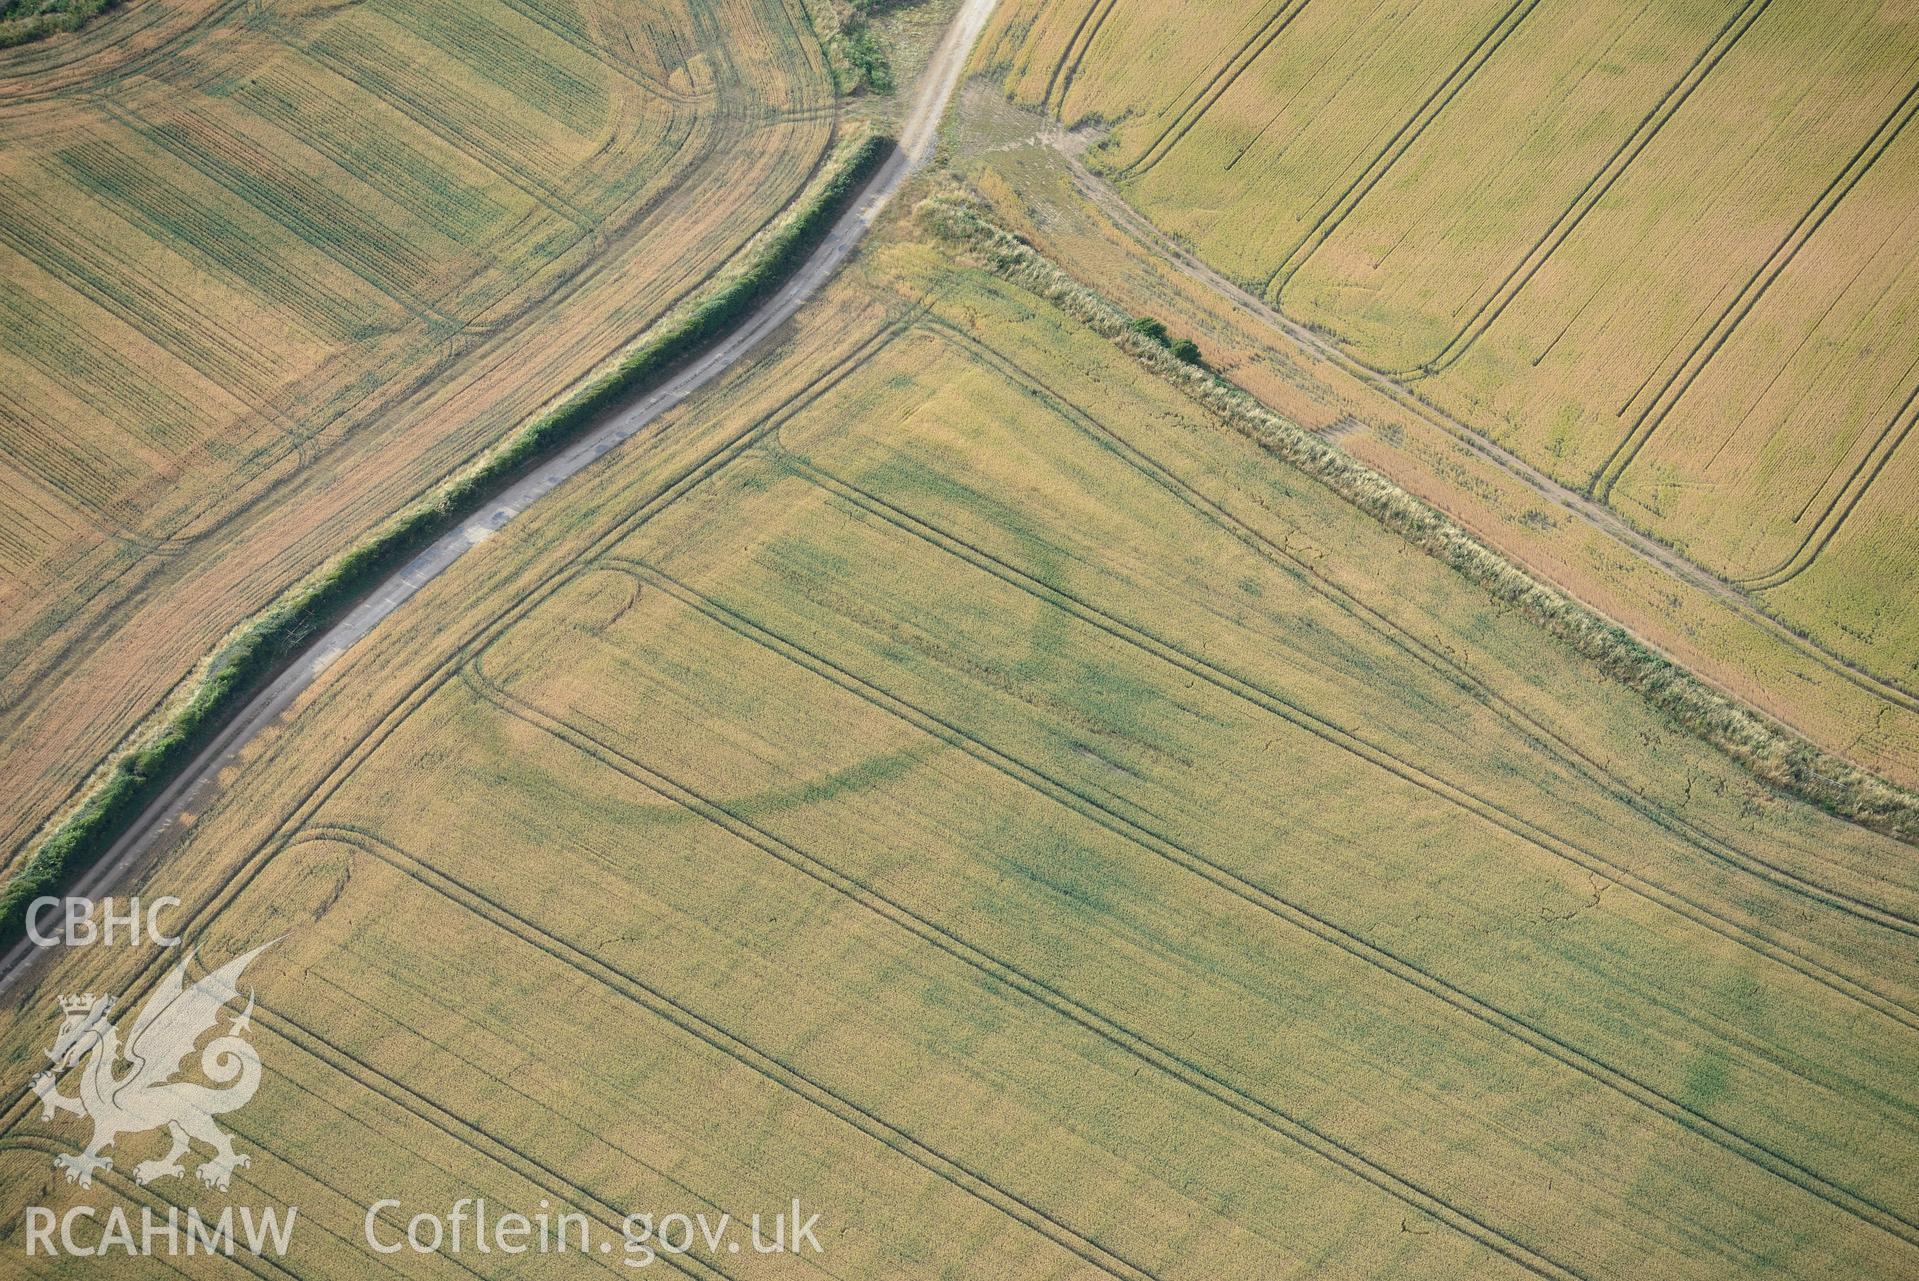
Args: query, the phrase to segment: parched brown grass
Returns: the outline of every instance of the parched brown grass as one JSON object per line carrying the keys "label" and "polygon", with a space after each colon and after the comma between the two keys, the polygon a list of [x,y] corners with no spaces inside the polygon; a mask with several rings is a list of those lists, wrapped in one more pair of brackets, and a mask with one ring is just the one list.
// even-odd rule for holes
{"label": "parched brown grass", "polygon": [[146,0],[58,40],[0,53],[0,551],[0,732],[10,769],[0,791],[0,844],[15,857],[93,768],[238,621],[531,416],[713,275],[802,188],[832,142],[836,107],[817,44],[797,4],[744,0],[635,8],[586,0],[254,5]]}
{"label": "parched brown grass", "polygon": [[1084,5],[1007,7],[989,57],[1013,100],[1112,131],[1092,157],[1132,203],[1214,265],[1366,362],[1739,586],[1828,651],[1913,695],[1919,684],[1919,615],[1904,587],[1919,563],[1909,510],[1919,490],[1911,439],[1919,381],[1911,211],[1919,201],[1918,17],[1905,5],[1836,6],[1805,0],[1730,0],[1673,6],[1533,0],[1398,5],[1281,0],[1254,6],[1095,0]]}
{"label": "parched brown grass", "polygon": [[[523,1210],[544,1197],[613,1229],[628,1208],[752,1212],[800,1198],[825,1216],[818,1260],[719,1259],[722,1276],[1267,1278],[1295,1273],[1391,1277],[1902,1277],[1919,1253],[1913,1082],[1919,1075],[1919,882],[1906,848],[1776,796],[1390,531],[1258,448],[1047,300],[974,269],[903,219],[766,354],[606,459],[563,495],[469,556],[320,682],[287,732],[266,739],[141,891],[179,893],[189,934],[212,962],[284,934],[256,965],[258,1044],[271,1073],[240,1129],[247,1202],[302,1205],[301,1275],[354,1269],[364,1206],[392,1194],[421,1209],[476,1195]],[[44,966],[0,1037],[8,1079],[22,1079],[50,1033],[56,991],[139,991],[151,960],[95,951]],[[0,1218],[72,1195],[48,1170],[74,1127],[40,1124],[28,1098],[5,1113]]]}

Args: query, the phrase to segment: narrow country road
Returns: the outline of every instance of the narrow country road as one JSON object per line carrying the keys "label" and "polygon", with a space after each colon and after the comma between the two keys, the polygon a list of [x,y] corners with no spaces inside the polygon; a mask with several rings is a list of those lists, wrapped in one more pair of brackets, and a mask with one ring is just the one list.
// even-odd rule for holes
{"label": "narrow country road", "polygon": [[[348,615],[315,638],[282,674],[253,697],[190,765],[131,825],[102,858],[64,891],[96,899],[109,893],[194,803],[204,787],[328,668],[386,618],[461,557],[570,478],[725,372],[801,309],[851,255],[900,186],[931,154],[939,123],[996,0],[964,0],[919,81],[899,135],[899,149],[874,176],[792,278],[734,330],[677,373],[613,415],[572,446],[497,493],[459,527],[449,532],[374,587]],[[23,938],[0,959],[0,993],[13,986],[39,949]]]}

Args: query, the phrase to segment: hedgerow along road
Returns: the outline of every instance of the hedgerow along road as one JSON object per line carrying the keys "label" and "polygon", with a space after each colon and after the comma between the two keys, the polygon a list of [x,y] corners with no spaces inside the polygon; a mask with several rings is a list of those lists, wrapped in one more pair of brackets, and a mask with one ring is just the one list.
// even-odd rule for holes
{"label": "hedgerow along road", "polygon": [[[663,382],[644,390],[572,445],[498,491],[465,520],[372,587],[349,613],[314,638],[279,675],[251,698],[173,782],[143,810],[101,858],[67,885],[65,895],[97,898],[110,892],[196,802],[208,784],[332,665],[434,578],[568,480],[734,366],[804,306],[850,257],[904,181],[922,166],[932,151],[938,124],[997,0],[964,0],[921,76],[899,134],[897,151],[882,165],[789,280],[729,332]],[[11,987],[40,948],[23,938],[0,959],[0,994]],[[48,924],[41,935],[57,937],[61,930]]]}

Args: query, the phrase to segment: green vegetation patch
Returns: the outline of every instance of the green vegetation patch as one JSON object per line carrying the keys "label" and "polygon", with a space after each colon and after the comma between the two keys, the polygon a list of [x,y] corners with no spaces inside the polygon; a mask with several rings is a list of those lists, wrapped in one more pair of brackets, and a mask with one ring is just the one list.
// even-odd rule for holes
{"label": "green vegetation patch", "polygon": [[58,33],[75,31],[99,14],[118,5],[121,0],[0,0],[0,48],[17,46]]}

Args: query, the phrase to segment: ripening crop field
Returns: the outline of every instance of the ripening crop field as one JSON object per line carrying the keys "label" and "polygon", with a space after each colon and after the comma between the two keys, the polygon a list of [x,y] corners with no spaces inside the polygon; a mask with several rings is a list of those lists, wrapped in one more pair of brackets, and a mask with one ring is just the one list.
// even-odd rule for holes
{"label": "ripening crop field", "polygon": [[[297,1275],[364,1274],[363,1207],[391,1195],[415,1210],[483,1194],[500,1207],[568,1206],[613,1234],[628,1209],[747,1213],[800,1200],[823,1215],[823,1255],[674,1261],[687,1276],[1150,1278],[1899,1278],[1918,1262],[1919,877],[1904,848],[1772,795],[1388,532],[1233,434],[1043,300],[954,262],[902,222],[805,312],[780,344],[638,438],[452,570],[324,679],[285,733],[266,739],[140,892],[174,894],[209,966],[279,936],[249,973],[266,1084],[236,1121],[247,1202],[302,1206]],[[8,1080],[24,1080],[55,1025],[55,992],[140,990],[159,970],[133,953],[93,951],[40,966],[0,1037]],[[0,1243],[17,1249],[17,1207],[73,1197],[49,1163],[80,1136],[21,1097],[3,1114]],[[126,1184],[135,1138],[105,1180],[129,1198],[195,1201],[180,1183]],[[380,1258],[400,1275],[454,1275],[445,1258]],[[545,1275],[534,1261],[485,1260],[486,1274]]]}
{"label": "ripening crop field", "polygon": [[1218,3],[1099,0],[1090,4],[1004,9],[989,55],[1013,100],[1109,132],[1092,157],[1131,203],[1214,265],[1386,375],[1751,592],[1793,627],[1911,696],[1919,686],[1919,615],[1905,586],[1919,567],[1919,537],[1908,514],[1919,493],[1919,444],[1909,444],[1919,397],[1919,128],[1919,10],[1908,4],[1837,5],[1817,0],[1692,0],[1679,4],[1521,0]]}
{"label": "ripening crop field", "polygon": [[0,850],[12,858],[89,771],[233,625],[532,415],[713,274],[800,190],[830,144],[836,111],[816,40],[797,4],[779,0],[693,0],[635,7],[592,0],[374,0],[353,4],[142,0],[71,35],[0,53],[0,616],[0,731],[9,767],[0,788]]}

